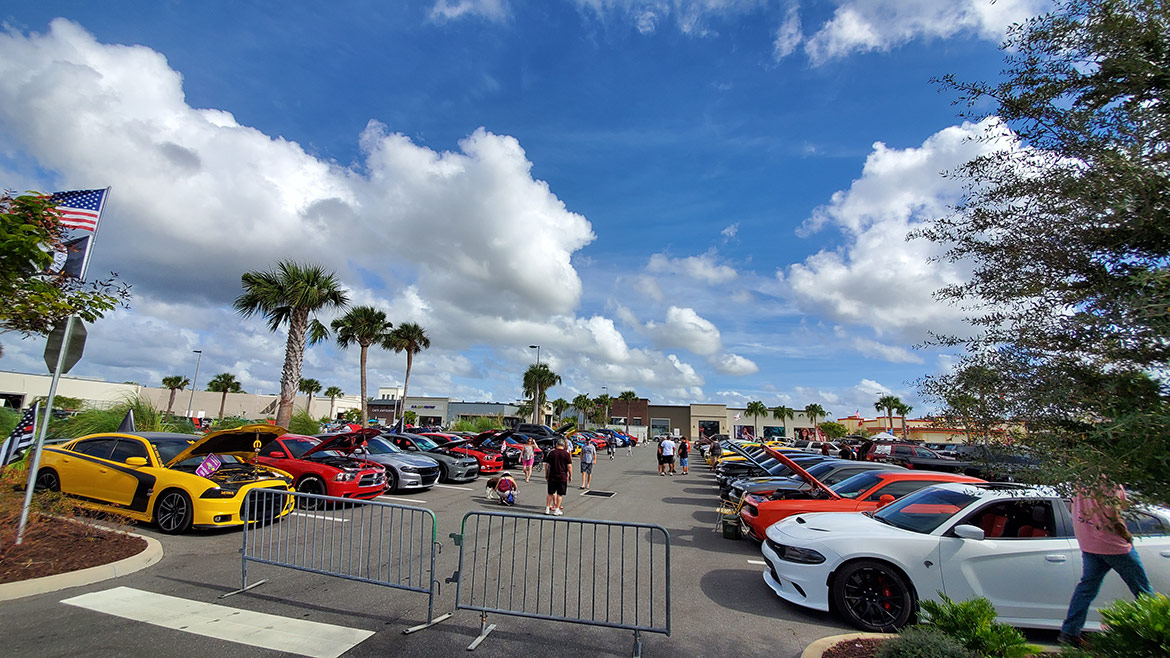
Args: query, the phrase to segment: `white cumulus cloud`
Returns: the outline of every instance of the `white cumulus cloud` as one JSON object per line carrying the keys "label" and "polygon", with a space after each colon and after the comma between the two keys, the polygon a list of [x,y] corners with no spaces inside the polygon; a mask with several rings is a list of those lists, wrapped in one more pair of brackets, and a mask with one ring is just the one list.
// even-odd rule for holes
{"label": "white cumulus cloud", "polygon": [[738,274],[734,268],[716,262],[714,252],[708,252],[702,255],[679,258],[673,258],[661,253],[653,254],[646,267],[646,271],[654,273],[662,273],[680,275],[711,284],[725,283],[736,278]]}

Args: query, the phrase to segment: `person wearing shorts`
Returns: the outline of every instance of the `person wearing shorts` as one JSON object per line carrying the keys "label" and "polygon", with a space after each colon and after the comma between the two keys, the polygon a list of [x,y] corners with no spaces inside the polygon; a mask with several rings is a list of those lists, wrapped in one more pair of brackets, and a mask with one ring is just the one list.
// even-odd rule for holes
{"label": "person wearing shorts", "polygon": [[591,442],[586,441],[581,450],[581,462],[580,466],[582,478],[582,484],[579,489],[589,490],[591,484],[592,470],[596,460],[596,448]]}
{"label": "person wearing shorts", "polygon": [[680,441],[678,449],[678,454],[679,466],[681,466],[683,474],[688,474],[688,464],[689,454],[691,446],[687,438],[683,437]]}
{"label": "person wearing shorts", "polygon": [[534,438],[529,437],[528,442],[523,446],[522,453],[521,462],[525,478],[525,482],[529,482],[535,461],[535,452],[536,444]]}
{"label": "person wearing shorts", "polygon": [[664,477],[667,473],[667,469],[669,466],[669,474],[673,477],[675,466],[675,455],[676,445],[669,436],[661,441],[659,445],[659,475]]}
{"label": "person wearing shorts", "polygon": [[565,448],[564,440],[560,440],[554,449],[546,457],[545,477],[547,485],[546,514],[563,515],[563,498],[567,491],[567,487],[572,477],[572,456]]}

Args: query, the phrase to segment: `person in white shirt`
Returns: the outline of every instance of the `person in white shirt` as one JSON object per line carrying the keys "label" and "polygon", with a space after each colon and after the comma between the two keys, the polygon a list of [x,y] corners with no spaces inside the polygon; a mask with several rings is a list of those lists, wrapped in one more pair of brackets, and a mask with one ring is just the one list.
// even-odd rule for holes
{"label": "person in white shirt", "polygon": [[676,445],[670,437],[663,439],[659,445],[659,476],[666,476],[667,467],[669,466],[670,475],[673,476],[674,472],[674,458]]}

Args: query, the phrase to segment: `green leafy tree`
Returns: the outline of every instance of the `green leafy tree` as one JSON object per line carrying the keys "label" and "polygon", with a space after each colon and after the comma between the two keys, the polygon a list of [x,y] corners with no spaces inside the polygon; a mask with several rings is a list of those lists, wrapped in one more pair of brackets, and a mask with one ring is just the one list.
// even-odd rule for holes
{"label": "green leafy tree", "polygon": [[179,375],[174,375],[162,378],[162,386],[170,391],[169,395],[168,406],[166,412],[167,417],[171,417],[174,402],[176,397],[177,391],[183,389],[191,383],[188,379]]}
{"label": "green leafy tree", "polygon": [[363,426],[368,420],[367,379],[367,356],[369,347],[374,344],[390,349],[393,326],[384,312],[371,306],[357,306],[349,309],[345,315],[333,321],[331,326],[336,334],[338,345],[344,349],[355,343],[359,346],[360,391]]}
{"label": "green leafy tree", "polygon": [[407,361],[406,366],[401,404],[405,404],[413,362],[414,355],[419,353],[423,350],[430,348],[431,342],[423,327],[415,323],[402,323],[393,330],[390,340],[387,344],[387,348],[399,353],[405,352]]}
{"label": "green leafy tree", "polygon": [[555,414],[559,423],[564,413],[570,406],[569,402],[562,398],[557,398],[551,402]]}
{"label": "green leafy tree", "polygon": [[317,420],[313,419],[307,410],[296,410],[290,418],[290,424],[288,429],[291,433],[311,436],[320,432],[320,424]]}
{"label": "green leafy tree", "polygon": [[74,314],[86,322],[94,322],[108,312],[126,304],[130,297],[129,286],[118,281],[115,274],[106,279],[85,283],[62,270],[53,271],[54,255],[64,250],[59,213],[47,196],[31,192],[20,196],[6,191],[0,194],[0,286],[0,332],[12,331],[27,335],[41,335],[49,333],[55,325]]}
{"label": "green leafy tree", "polygon": [[612,403],[612,398],[607,394],[603,394],[593,399],[594,421],[604,426],[608,425],[611,418],[610,410]]}
{"label": "green leafy tree", "polygon": [[887,415],[887,429],[892,435],[893,431],[892,418],[894,410],[901,404],[900,399],[895,396],[886,394],[879,397],[874,404],[875,410],[879,412],[885,411]]}
{"label": "green leafy tree", "polygon": [[523,377],[523,393],[533,401],[532,419],[534,423],[540,423],[542,419],[540,417],[544,407],[547,390],[561,383],[561,377],[550,369],[547,363],[532,364],[526,371]]}
{"label": "green leafy tree", "polygon": [[322,390],[322,385],[318,380],[310,378],[303,378],[298,385],[298,391],[307,394],[306,412],[311,413],[311,405],[313,396]]}
{"label": "green leafy tree", "polygon": [[592,400],[588,395],[583,393],[576,396],[572,399],[571,403],[578,413],[581,425],[583,427],[592,408]]}
{"label": "green leafy tree", "polygon": [[849,434],[848,428],[844,424],[834,421],[823,421],[818,426],[828,439],[834,440],[842,438]]}
{"label": "green leafy tree", "polygon": [[[941,289],[937,296],[964,308],[974,330],[965,335],[936,337],[934,343],[966,349],[956,373],[985,368],[999,380],[999,420],[1025,427],[1024,441],[1051,458],[1036,476],[1050,482],[1091,482],[1101,475],[1127,484],[1155,502],[1170,502],[1170,459],[1132,459],[1133,455],[1170,455],[1170,394],[1165,365],[1170,362],[1170,186],[1166,182],[1170,147],[1170,81],[1167,51],[1170,35],[1170,7],[1155,0],[1058,0],[1053,11],[1012,28],[1003,47],[1006,60],[1000,82],[966,82],[947,75],[941,85],[956,94],[968,118],[999,117],[1003,124],[992,131],[1002,137],[1009,128],[1022,147],[1001,149],[976,158],[952,173],[968,187],[952,214],[937,219],[913,235],[936,241],[946,249],[941,260],[961,263],[972,272],[966,280]],[[925,378],[931,401],[947,404],[979,394],[966,390],[959,376],[948,374]]]}
{"label": "green leafy tree", "polygon": [[899,415],[901,419],[902,437],[905,440],[908,436],[908,429],[906,420],[909,413],[913,410],[913,406],[899,401],[899,403],[895,410]]}
{"label": "green leafy tree", "polygon": [[629,434],[630,419],[631,411],[631,404],[639,399],[636,392],[631,390],[621,392],[617,399],[621,400],[625,402],[626,408],[625,419],[626,417],[626,434]]}
{"label": "green leafy tree", "polygon": [[350,422],[360,421],[362,412],[360,408],[345,409],[341,414],[343,419]]}
{"label": "green leafy tree", "polygon": [[814,428],[818,427],[817,419],[827,416],[827,412],[818,404],[813,403],[806,405],[804,412],[809,419]]}
{"label": "green leafy tree", "polygon": [[794,420],[796,412],[794,409],[782,405],[772,408],[772,415],[774,419],[781,421],[782,427],[785,430],[783,436],[787,437],[790,435],[787,431],[787,420]]}
{"label": "green leafy tree", "polygon": [[753,417],[754,436],[759,437],[760,435],[758,420],[759,416],[767,416],[769,409],[762,401],[752,401],[747,404],[745,411],[746,415]]}
{"label": "green leafy tree", "polygon": [[330,408],[329,417],[331,421],[335,418],[334,407],[336,398],[344,396],[344,392],[338,386],[331,386],[324,391],[324,395],[330,399]]}
{"label": "green leafy tree", "polygon": [[279,403],[276,420],[278,426],[287,427],[292,415],[293,404],[301,376],[305,347],[327,339],[328,331],[322,323],[311,316],[318,312],[345,307],[348,303],[348,293],[343,289],[333,273],[315,265],[306,265],[288,261],[279,261],[275,270],[246,272],[241,278],[244,293],[235,300],[234,307],[245,318],[259,312],[267,319],[270,331],[275,332],[287,325],[288,329]]}
{"label": "green leafy tree", "polygon": [[207,385],[207,390],[211,392],[221,392],[221,404],[218,417],[218,421],[223,419],[226,401],[226,395],[229,393],[237,393],[242,392],[241,385],[235,378],[233,374],[224,372],[217,375],[211,379]]}

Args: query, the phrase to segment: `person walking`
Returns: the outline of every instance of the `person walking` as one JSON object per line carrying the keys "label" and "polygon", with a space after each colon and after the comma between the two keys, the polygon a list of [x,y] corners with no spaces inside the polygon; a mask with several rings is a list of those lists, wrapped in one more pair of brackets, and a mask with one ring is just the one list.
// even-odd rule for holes
{"label": "person walking", "polygon": [[838,457],[841,459],[851,460],[855,459],[852,447],[847,444],[842,444],[841,448],[839,452]]}
{"label": "person walking", "polygon": [[546,457],[545,477],[547,486],[546,507],[545,514],[563,515],[563,500],[572,477],[572,457],[566,448],[566,440],[561,439],[557,441],[556,446]]}
{"label": "person walking", "polygon": [[582,484],[579,488],[587,491],[591,485],[592,470],[596,460],[596,447],[592,442],[586,441],[581,450],[581,463],[580,467],[582,480]]}
{"label": "person walking", "polygon": [[610,460],[614,460],[616,449],[616,438],[611,434],[606,434],[606,450]]}
{"label": "person walking", "polygon": [[521,462],[526,484],[530,480],[535,460],[535,451],[536,445],[534,437],[529,437],[528,442],[522,447]]}
{"label": "person walking", "polygon": [[828,442],[823,442],[820,447],[820,451],[823,456],[830,456],[831,452],[831,448]]}
{"label": "person walking", "polygon": [[1103,579],[1111,569],[1116,571],[1135,597],[1143,594],[1152,595],[1153,591],[1130,534],[1121,515],[1121,508],[1128,505],[1124,488],[1120,486],[1112,488],[1107,486],[1089,490],[1078,490],[1073,498],[1072,511],[1075,535],[1082,553],[1083,574],[1073,593],[1066,616],[1058,636],[1058,644],[1078,646],[1084,643],[1081,635],[1090,605],[1099,592]]}
{"label": "person walking", "polygon": [[688,462],[691,445],[688,439],[684,436],[680,441],[678,448],[678,459],[684,475],[688,474]]}
{"label": "person walking", "polygon": [[665,475],[668,466],[670,476],[674,476],[675,466],[674,462],[676,446],[675,442],[668,436],[660,444],[659,450],[660,454],[660,466],[659,475]]}

